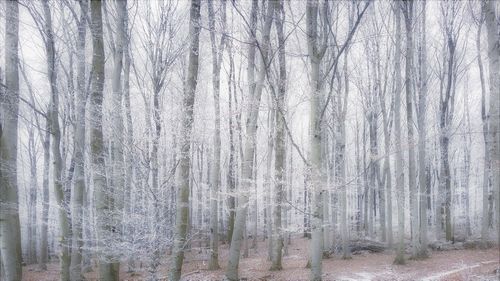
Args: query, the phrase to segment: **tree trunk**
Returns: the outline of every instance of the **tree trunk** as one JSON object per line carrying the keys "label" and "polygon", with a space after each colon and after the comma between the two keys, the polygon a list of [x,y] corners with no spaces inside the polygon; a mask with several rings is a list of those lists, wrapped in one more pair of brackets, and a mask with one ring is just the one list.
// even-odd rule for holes
{"label": "tree trunk", "polygon": [[286,190],[286,169],[285,165],[286,157],[285,134],[284,121],[285,103],[287,80],[285,50],[285,43],[283,26],[285,15],[282,1],[272,3],[269,3],[269,5],[275,4],[276,28],[278,39],[279,78],[278,83],[278,91],[276,99],[273,103],[276,107],[276,141],[275,164],[275,189],[273,217],[273,234],[274,248],[271,257],[272,264],[271,270],[282,270],[282,252],[284,240],[283,238],[282,217],[282,205]]}
{"label": "tree trunk", "polygon": [[102,108],[103,96],[103,91],[105,76],[104,68],[105,64],[105,57],[103,41],[103,29],[102,20],[101,1],[91,1],[91,25],[93,53],[92,62],[92,85],[89,110],[90,118],[90,122],[91,160],[92,164],[94,189],[94,201],[97,225],[97,246],[100,250],[97,257],[99,266],[99,278],[106,280],[118,280],[118,273],[113,265],[113,261],[108,244],[112,230],[109,214],[112,211],[109,203],[110,191],[107,185],[105,162],[106,155],[103,138],[102,123],[102,118],[103,112]]}
{"label": "tree trunk", "polygon": [[[43,134],[43,153],[44,157],[42,184],[42,214],[40,232],[40,239],[38,253],[38,266],[40,270],[47,270],[48,254],[48,226],[49,204],[49,184],[50,150],[50,139],[49,122],[47,118],[46,123],[45,134]],[[42,135],[40,127],[40,135]]]}
{"label": "tree trunk", "polygon": [[174,239],[174,245],[169,275],[169,279],[175,281],[179,280],[181,276],[181,272],[184,255],[184,249],[186,241],[189,211],[189,188],[190,168],[191,160],[190,155],[191,133],[194,117],[194,103],[197,83],[198,73],[199,43],[200,23],[200,0],[192,0],[190,9],[189,48],[189,57],[187,75],[185,85],[183,98],[182,125],[180,140],[181,151],[179,163],[179,189],[177,197],[176,231]]}
{"label": "tree trunk", "polygon": [[[318,1],[308,1],[306,8],[307,43],[308,47],[309,61],[311,67],[310,106],[309,112],[310,118],[309,141],[310,150],[309,153],[308,165],[309,185],[312,192],[313,207],[312,208],[312,239],[310,248],[311,266],[311,280],[317,281],[322,280],[323,231],[323,199],[324,187],[322,183],[323,178],[321,174],[322,169],[321,142],[322,133],[321,126],[321,101],[322,99],[320,73],[320,65],[326,49],[326,40],[319,45],[318,26],[318,15],[319,5]],[[326,22],[323,31],[323,36],[327,36],[326,28]],[[326,17],[326,6],[322,10],[322,15]]]}
{"label": "tree trunk", "polygon": [[77,71],[77,90],[76,113],[75,131],[73,140],[74,146],[74,157],[75,161],[74,180],[74,188],[71,194],[72,236],[72,246],[70,272],[70,276],[71,280],[78,280],[83,279],[82,270],[82,258],[83,236],[82,228],[83,224],[83,207],[85,188],[85,169],[84,165],[85,145],[85,111],[87,95],[86,91],[85,70],[86,27],[86,18],[88,6],[87,1],[80,1],[80,18],[78,24],[78,43],[77,56],[78,60]]}
{"label": "tree trunk", "polygon": [[0,202],[0,241],[1,263],[3,271],[3,276],[6,281],[17,281],[22,279],[22,269],[21,265],[22,261],[18,195],[17,172],[18,117],[19,105],[18,43],[19,39],[19,14],[17,1],[5,1],[5,25],[6,29],[5,34],[5,71],[6,75],[5,80],[5,93],[0,96],[1,100],[0,141]]}
{"label": "tree trunk", "polygon": [[[273,184],[271,172],[272,166],[272,157],[274,149],[275,135],[275,120],[276,114],[275,109],[268,110],[268,133],[266,157],[266,172],[264,180],[265,197],[265,201],[266,205],[264,210],[268,216],[266,224],[266,228],[268,236],[268,259],[272,261],[273,245],[275,238],[273,235],[273,206],[272,199],[273,189]],[[270,102],[274,104],[274,100]]]}
{"label": "tree trunk", "polygon": [[395,43],[396,41],[395,60],[395,84],[396,82],[394,93],[394,121],[396,152],[395,168],[396,180],[397,196],[398,222],[398,244],[396,256],[394,263],[397,264],[404,264],[405,260],[404,253],[405,249],[404,240],[405,225],[404,216],[404,204],[405,206],[404,193],[405,189],[404,182],[403,159],[401,140],[401,92],[402,88],[401,81],[401,68],[400,64],[401,58],[401,14],[399,4],[394,8],[396,19],[396,36]]}
{"label": "tree trunk", "polygon": [[50,131],[52,135],[52,141],[51,145],[53,158],[53,180],[55,196],[58,210],[60,237],[59,241],[60,253],[60,276],[61,280],[70,280],[70,274],[69,270],[70,264],[70,247],[69,243],[70,235],[70,225],[68,220],[69,210],[64,198],[65,198],[63,183],[62,167],[63,163],[60,146],[61,142],[61,135],[59,123],[59,95],[57,83],[57,75],[54,36],[53,34],[51,12],[47,1],[43,1],[43,5],[45,21],[44,31],[46,36],[45,40],[47,57],[48,75],[51,93],[51,105],[49,119],[50,127]]}
{"label": "tree trunk", "polygon": [[426,126],[427,88],[427,73],[426,22],[426,2],[422,2],[422,9],[421,30],[420,32],[421,36],[419,60],[420,78],[420,82],[418,102],[418,116],[417,118],[419,134],[418,143],[419,186],[420,198],[419,206],[420,210],[420,217],[419,226],[420,231],[419,235],[420,239],[420,246],[416,255],[419,258],[428,258],[427,247],[427,191],[429,187],[427,185],[427,170],[426,147],[427,130]]}
{"label": "tree trunk", "polygon": [[[234,230],[231,240],[231,244],[229,254],[228,266],[226,272],[226,277],[230,280],[238,280],[238,271],[240,251],[241,245],[247,217],[249,192],[251,191],[254,165],[254,156],[256,145],[257,124],[259,112],[259,108],[267,65],[269,39],[269,35],[272,23],[273,5],[268,5],[264,28],[262,34],[263,39],[260,48],[261,62],[261,67],[256,82],[254,78],[254,71],[255,65],[254,61],[256,48],[255,44],[249,44],[249,60],[247,72],[249,85],[248,108],[248,112],[246,126],[246,131],[242,169],[242,180],[241,189],[239,193],[238,204],[235,221]],[[257,0],[252,1],[250,38],[251,42],[256,42],[254,31],[257,23]]]}
{"label": "tree trunk", "polygon": [[490,87],[489,130],[490,137],[489,148],[491,159],[491,168],[493,196],[496,208],[495,212],[497,220],[497,237],[499,245],[500,243],[500,157],[500,36],[498,30],[498,15],[495,14],[495,1],[489,0],[483,7],[485,14],[487,32],[488,44],[489,72]]}
{"label": "tree trunk", "polygon": [[[220,121],[220,73],[225,43],[225,35],[221,36],[219,45],[217,45],[216,41],[215,18],[213,6],[213,1],[211,0],[208,4],[209,21],[212,57],[212,83],[214,98],[215,120],[215,124],[213,165],[212,172],[210,176],[211,193],[210,194],[210,250],[211,252],[208,266],[209,270],[215,270],[220,268],[218,261],[218,246],[219,242],[218,217],[218,198],[221,184],[220,167],[221,150]],[[226,17],[226,2],[222,2],[223,7],[221,8],[222,14],[221,18],[222,24],[225,27]],[[223,28],[222,32],[224,35],[225,28]]]}
{"label": "tree trunk", "polygon": [[489,133],[488,135],[489,123],[486,107],[486,84],[481,52],[481,36],[482,26],[484,22],[484,6],[486,2],[482,2],[482,9],[479,23],[477,28],[476,39],[477,59],[479,70],[481,86],[481,113],[483,134],[484,146],[483,176],[482,193],[482,206],[481,229],[481,240],[483,244],[483,247],[485,247],[489,237],[488,232],[489,223],[488,204],[488,200],[490,180],[490,163],[489,140]]}
{"label": "tree trunk", "polygon": [[419,250],[419,236],[418,205],[418,200],[417,196],[418,192],[416,184],[415,150],[414,147],[415,141],[413,123],[413,92],[412,84],[413,50],[413,1],[404,2],[404,7],[403,11],[405,20],[406,38],[406,55],[405,78],[406,101],[407,123],[408,137],[407,135],[408,145],[408,174],[409,184],[410,206],[411,229],[412,245],[412,255],[416,256]]}

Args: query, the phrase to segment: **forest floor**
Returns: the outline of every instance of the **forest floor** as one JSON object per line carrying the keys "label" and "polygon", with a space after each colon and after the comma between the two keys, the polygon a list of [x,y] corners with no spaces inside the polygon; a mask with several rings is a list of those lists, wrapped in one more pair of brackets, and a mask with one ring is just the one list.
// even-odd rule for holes
{"label": "forest floor", "polygon": [[[497,247],[485,250],[464,250],[432,251],[428,260],[408,260],[406,265],[393,265],[394,251],[387,251],[380,253],[364,253],[355,255],[349,260],[343,260],[337,257],[328,258],[323,260],[323,280],[465,280],[500,280],[499,276],[494,271],[500,269],[500,249]],[[239,266],[239,272],[241,280],[309,280],[310,269],[306,267],[309,250],[309,240],[301,238],[295,238],[289,246],[289,254],[283,258],[283,271],[269,271],[270,263],[267,259],[267,247],[265,242],[259,242],[257,249],[249,249],[249,258],[241,258]],[[207,265],[208,253],[199,253],[199,249],[193,249],[187,253],[184,262],[182,280],[223,280],[228,257],[228,244],[222,244],[219,249],[221,270],[207,271]],[[45,272],[35,271],[36,266],[27,266],[23,268],[23,280],[30,281],[47,281],[58,280],[58,264],[53,262]],[[144,280],[147,271],[145,267],[134,274],[123,272],[127,269],[122,265],[121,280]],[[168,257],[166,257],[158,275],[166,279],[167,273]],[[95,280],[96,272],[90,272],[85,275],[88,280]]]}

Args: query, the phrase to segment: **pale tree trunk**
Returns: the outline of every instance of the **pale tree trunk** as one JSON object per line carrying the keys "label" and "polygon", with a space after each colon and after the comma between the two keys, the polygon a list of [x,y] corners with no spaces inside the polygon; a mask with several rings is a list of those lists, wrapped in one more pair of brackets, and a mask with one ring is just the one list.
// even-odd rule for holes
{"label": "pale tree trunk", "polygon": [[[445,52],[447,69],[443,70],[446,75],[446,87],[440,94],[439,108],[440,112],[439,119],[441,155],[440,187],[445,196],[444,204],[445,239],[450,242],[453,238],[451,216],[452,193],[451,186],[451,178],[449,153],[449,149],[451,133],[451,124],[453,119],[455,92],[456,68],[455,57],[456,43],[456,34],[454,34],[454,21],[450,18],[456,16],[456,13],[443,15],[446,21],[445,32],[445,37],[446,43],[445,48],[448,50]],[[442,12],[454,11],[455,2],[450,2],[446,8],[447,10]]]}
{"label": "pale tree trunk", "polygon": [[51,145],[53,158],[53,180],[55,196],[58,210],[58,215],[60,235],[59,242],[60,251],[59,255],[60,263],[60,280],[70,280],[70,274],[69,270],[70,264],[70,247],[69,243],[70,235],[70,225],[68,219],[68,206],[64,201],[65,196],[64,193],[62,169],[63,161],[60,148],[61,140],[61,135],[59,123],[59,95],[57,83],[57,75],[54,38],[52,24],[51,12],[47,1],[43,1],[43,7],[45,20],[44,24],[44,28],[47,59],[48,71],[48,76],[51,93],[51,105],[49,117],[50,129],[52,136],[52,141]]}
{"label": "pale tree trunk", "polygon": [[421,34],[419,59],[420,79],[418,102],[418,116],[417,118],[419,134],[418,143],[419,187],[420,199],[419,203],[420,213],[419,227],[420,246],[415,256],[419,258],[428,258],[427,245],[427,199],[428,190],[427,171],[426,145],[427,131],[426,124],[427,90],[428,92],[427,83],[428,76],[427,73],[426,20],[426,2],[422,2],[421,28],[420,33]]}
{"label": "pale tree trunk", "polygon": [[82,272],[82,258],[83,236],[82,230],[83,222],[83,207],[85,188],[85,169],[84,165],[85,141],[85,122],[86,102],[87,96],[85,84],[85,67],[86,27],[86,18],[88,6],[87,1],[80,1],[80,18],[78,22],[78,36],[77,57],[78,61],[77,68],[77,90],[76,113],[75,130],[73,142],[74,144],[74,157],[75,161],[74,178],[74,187],[71,193],[72,237],[72,246],[70,272],[70,276],[71,280],[79,280],[83,279]]}
{"label": "pale tree trunk", "polygon": [[186,242],[189,212],[189,193],[190,189],[189,184],[191,157],[190,159],[191,134],[194,118],[194,103],[197,84],[198,74],[199,42],[200,24],[200,0],[192,0],[190,8],[189,43],[189,54],[187,76],[184,87],[182,118],[181,116],[182,123],[180,139],[180,143],[179,178],[179,189],[177,193],[176,232],[174,236],[174,243],[169,274],[169,280],[178,281],[181,276],[182,265],[184,257],[184,250]]}
{"label": "pale tree trunk", "polygon": [[404,250],[405,252],[404,237],[405,228],[404,221],[404,192],[405,188],[404,183],[403,158],[401,139],[401,93],[402,89],[401,80],[401,43],[402,39],[401,32],[401,20],[400,3],[395,3],[394,12],[395,10],[396,24],[396,36],[395,40],[396,44],[395,55],[395,75],[394,112],[394,123],[396,151],[395,168],[396,179],[397,197],[398,221],[398,244],[396,257],[394,263],[399,264],[405,264]]}
{"label": "pale tree trunk", "polygon": [[413,62],[413,1],[404,2],[403,11],[405,20],[406,38],[406,54],[405,79],[406,101],[407,123],[408,137],[407,135],[408,145],[408,174],[409,184],[410,206],[411,229],[412,249],[412,255],[416,256],[419,250],[419,238],[418,203],[418,199],[417,197],[418,191],[416,183],[415,150],[414,146],[416,144],[414,135],[413,104],[412,72]]}
{"label": "pale tree trunk", "polygon": [[[253,171],[254,167],[254,157],[256,145],[257,122],[258,120],[260,102],[267,68],[269,37],[273,17],[274,5],[268,5],[267,13],[262,34],[262,41],[260,46],[261,68],[258,74],[257,80],[254,79],[254,71],[255,65],[254,61],[256,48],[255,44],[249,44],[249,59],[247,72],[249,88],[248,103],[248,112],[246,124],[246,130],[242,168],[241,190],[239,191],[238,204],[235,221],[233,234],[231,240],[231,245],[229,251],[229,258],[226,273],[226,277],[230,280],[238,280],[238,270],[241,245],[246,223],[248,207],[249,192],[251,192]],[[255,0],[252,3],[250,30],[250,42],[256,42],[255,33],[257,21],[257,1]]]}
{"label": "pale tree trunk", "polygon": [[357,113],[356,116],[356,123],[355,146],[355,150],[356,172],[356,184],[357,188],[356,201],[356,213],[355,217],[356,223],[356,230],[359,239],[362,235],[362,231],[363,227],[362,221],[363,213],[363,196],[361,180],[361,175],[362,171],[361,170],[360,149],[359,145],[360,141],[359,134],[359,122],[357,118]]}
{"label": "pale tree trunk", "polygon": [[[343,99],[339,99],[338,106],[339,104],[339,110],[340,118],[338,119],[339,125],[339,135],[337,138],[338,156],[340,160],[340,212],[340,230],[342,245],[342,259],[350,259],[351,255],[348,243],[349,243],[349,238],[348,229],[350,228],[348,224],[347,191],[347,175],[346,171],[347,167],[346,162],[347,157],[345,152],[346,142],[346,124],[347,104],[349,93],[348,58],[348,50],[346,48],[344,58],[344,95]],[[351,24],[349,24],[350,28]]]}
{"label": "pale tree trunk", "polygon": [[[310,248],[311,264],[311,280],[322,280],[323,231],[323,196],[324,190],[322,182],[323,178],[321,175],[322,164],[321,149],[321,139],[322,135],[321,124],[321,94],[320,65],[326,49],[327,44],[327,28],[325,23],[322,35],[324,41],[320,45],[318,33],[318,20],[319,4],[317,0],[311,0],[307,2],[306,11],[307,40],[309,59],[311,70],[310,109],[309,113],[310,117],[309,140],[310,151],[309,152],[308,167],[309,183],[312,190],[313,203],[312,212],[312,239]],[[326,6],[321,9],[322,16],[326,17]]]}
{"label": "pale tree trunk", "polygon": [[107,246],[111,239],[109,239],[112,227],[109,215],[111,208],[109,204],[110,191],[108,188],[106,179],[105,156],[106,158],[103,138],[102,123],[102,114],[103,91],[105,76],[104,68],[105,64],[105,57],[103,41],[103,29],[102,20],[101,1],[91,1],[91,26],[93,51],[92,64],[92,87],[90,95],[90,104],[89,109],[90,123],[91,160],[92,164],[94,189],[94,201],[97,226],[97,255],[99,267],[99,278],[106,280],[118,280],[118,272],[115,271],[111,255]]}
{"label": "pale tree trunk", "polygon": [[[489,124],[488,116],[486,108],[486,86],[484,69],[481,52],[481,38],[482,28],[484,21],[484,7],[482,7],[477,29],[476,38],[477,59],[479,70],[481,86],[481,112],[484,147],[483,175],[482,194],[482,206],[481,229],[481,236],[482,246],[485,247],[489,238],[488,231],[489,223],[488,204],[488,200],[490,180],[490,159],[488,130]],[[487,3],[483,1],[481,4],[483,6]]]}
{"label": "pale tree trunk", "polygon": [[382,181],[381,185],[385,185],[385,190],[387,206],[381,202],[380,208],[386,208],[386,225],[385,227],[386,235],[381,235],[387,238],[388,247],[392,249],[393,243],[393,238],[392,215],[393,210],[392,207],[392,179],[390,159],[391,135],[391,126],[392,124],[389,117],[392,113],[392,109],[388,112],[385,99],[386,96],[385,93],[379,95],[380,101],[380,105],[382,114],[383,122],[384,144],[384,161]]}
{"label": "pale tree trunk", "polygon": [[494,204],[496,208],[495,212],[497,220],[497,238],[500,245],[500,157],[500,37],[498,28],[498,15],[495,14],[495,1],[489,0],[483,7],[485,15],[488,43],[489,74],[490,86],[489,131],[490,136],[489,149],[491,160],[491,168],[493,195],[495,201]]}
{"label": "pale tree trunk", "polygon": [[[30,182],[28,190],[27,188],[28,204],[28,224],[27,263],[30,264],[34,264],[36,261],[36,251],[37,229],[37,191],[38,187],[37,180],[37,163],[38,157],[37,157],[34,134],[34,129],[32,125],[28,129],[28,153],[30,165]],[[1,83],[1,77],[0,80]]]}
{"label": "pale tree trunk", "polygon": [[464,103],[463,120],[465,120],[465,125],[466,127],[463,134],[463,160],[464,164],[462,170],[463,181],[462,185],[464,189],[465,210],[465,237],[469,238],[472,234],[470,215],[470,186],[471,150],[472,143],[471,136],[471,126],[469,104],[470,104],[467,90],[464,94]]}
{"label": "pale tree trunk", "polygon": [[228,87],[229,97],[229,146],[230,144],[229,152],[228,175],[228,183],[227,192],[229,195],[227,201],[228,209],[229,213],[227,225],[227,235],[226,240],[231,241],[233,231],[235,214],[235,202],[236,180],[236,168],[235,170],[236,161],[235,157],[236,157],[235,139],[233,120],[233,108],[232,104],[233,98],[233,94],[236,99],[236,89],[234,63],[232,51],[232,42],[228,40],[228,49],[230,64]]}
{"label": "pale tree trunk", "polygon": [[[124,217],[132,213],[134,204],[131,200],[131,195],[133,187],[132,180],[135,166],[133,163],[134,151],[133,142],[134,144],[133,135],[133,129],[131,109],[130,98],[130,65],[131,61],[129,45],[129,38],[128,15],[125,13],[124,24],[125,34],[127,34],[127,38],[124,43],[123,50],[124,48],[123,82],[123,94],[124,108],[126,119],[126,126],[127,130],[126,135],[126,153],[124,157],[125,161],[125,174],[124,207]],[[128,224],[125,231],[134,238],[136,230],[134,224]],[[135,265],[135,261],[133,256],[130,256],[128,263],[128,271],[130,272],[134,271]]]}
{"label": "pale tree trunk", "polygon": [[[112,218],[113,240],[118,242],[121,241],[122,230],[121,225],[123,205],[125,171],[124,164],[123,148],[124,138],[124,125],[122,115],[122,101],[123,97],[121,73],[123,68],[123,61],[124,43],[127,39],[125,28],[125,18],[127,11],[127,0],[116,1],[117,6],[116,29],[116,38],[113,56],[114,61],[112,77],[112,104],[113,108],[111,114],[112,131],[111,136],[111,152],[112,166],[111,170],[112,174],[112,192],[111,196],[112,206],[111,214]],[[119,275],[119,269],[120,265],[118,257],[113,257],[113,271],[116,275],[116,279]]]}
{"label": "pale tree trunk", "polygon": [[[221,156],[220,115],[220,73],[225,43],[225,36],[221,35],[220,42],[217,46],[216,39],[215,18],[212,0],[208,1],[208,8],[210,35],[212,55],[212,82],[214,98],[215,120],[214,149],[214,153],[213,166],[210,177],[210,257],[208,266],[209,270],[215,270],[220,268],[218,261],[218,246],[219,242],[218,217],[218,199],[221,182],[220,160]],[[222,14],[221,19],[223,27],[221,32],[224,34],[226,21],[226,2],[222,0],[222,5],[221,10]]]}
{"label": "pale tree trunk", "polygon": [[47,118],[46,123],[45,134],[42,134],[41,130],[43,129],[39,128],[40,134],[43,138],[43,159],[42,195],[42,211],[40,233],[40,239],[38,253],[38,266],[40,270],[47,270],[48,254],[48,226],[49,204],[49,178],[50,156],[50,132],[48,126],[49,123]]}
{"label": "pale tree trunk", "polygon": [[268,131],[267,148],[266,155],[267,153],[266,164],[266,173],[264,177],[265,201],[266,206],[264,210],[267,216],[266,226],[266,230],[268,237],[268,259],[272,261],[273,245],[274,241],[273,232],[273,218],[272,214],[273,210],[273,204],[270,202],[272,201],[273,187],[271,175],[272,161],[272,157],[274,148],[275,136],[275,119],[276,115],[274,110],[268,110]]}
{"label": "pale tree trunk", "polygon": [[1,96],[0,111],[0,207],[0,246],[1,258],[0,262],[2,266],[4,280],[9,281],[17,281],[22,279],[21,235],[20,230],[17,175],[17,153],[18,131],[19,91],[18,57],[19,25],[19,14],[17,1],[5,1],[5,25],[6,29],[5,36],[5,83],[6,87]]}
{"label": "pale tree trunk", "polygon": [[286,87],[287,80],[285,50],[285,43],[283,25],[285,18],[285,14],[282,1],[277,1],[267,5],[275,5],[276,27],[278,38],[278,58],[279,68],[278,91],[276,99],[273,103],[276,107],[276,141],[275,164],[275,182],[274,199],[273,222],[273,235],[272,239],[274,242],[273,253],[271,256],[272,265],[271,270],[282,270],[282,252],[284,240],[283,238],[282,215],[282,204],[286,191],[286,169],[285,167],[286,155],[284,119],[285,105]]}
{"label": "pale tree trunk", "polygon": [[369,152],[370,158],[369,166],[370,168],[368,195],[368,237],[374,237],[374,225],[375,215],[374,213],[376,208],[374,204],[375,204],[376,198],[375,194],[379,189],[378,180],[379,176],[378,145],[378,111],[376,103],[372,99],[367,119],[369,128],[369,136],[370,148]]}

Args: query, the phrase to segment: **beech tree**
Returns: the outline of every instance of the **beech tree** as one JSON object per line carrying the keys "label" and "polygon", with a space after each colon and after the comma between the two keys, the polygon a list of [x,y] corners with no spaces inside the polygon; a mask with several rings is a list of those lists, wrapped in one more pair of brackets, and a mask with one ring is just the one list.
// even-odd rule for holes
{"label": "beech tree", "polygon": [[0,247],[1,262],[3,271],[3,278],[8,281],[21,280],[22,276],[21,235],[20,231],[17,171],[18,123],[19,99],[19,80],[18,67],[19,59],[18,55],[19,33],[19,10],[17,1],[4,1],[6,14],[5,21],[6,30],[5,37],[5,84],[1,84],[0,131],[0,155],[1,159],[0,168]]}

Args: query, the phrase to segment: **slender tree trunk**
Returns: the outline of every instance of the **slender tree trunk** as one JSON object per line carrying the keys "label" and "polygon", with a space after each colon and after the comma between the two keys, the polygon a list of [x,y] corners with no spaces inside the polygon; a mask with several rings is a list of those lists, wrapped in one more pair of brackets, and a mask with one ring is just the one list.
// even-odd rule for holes
{"label": "slender tree trunk", "polygon": [[184,89],[182,119],[181,139],[181,152],[179,166],[179,189],[177,197],[176,231],[174,239],[174,245],[169,275],[169,279],[175,281],[180,279],[187,233],[189,210],[189,189],[190,167],[191,162],[190,153],[191,134],[194,118],[194,103],[197,84],[198,72],[199,44],[200,22],[200,0],[192,0],[190,9],[189,48],[189,57],[187,75]]}
{"label": "slender tree trunk", "polygon": [[420,203],[419,201],[420,215],[419,228],[420,246],[416,255],[419,258],[428,258],[427,247],[427,191],[429,187],[427,185],[427,170],[426,147],[427,130],[426,126],[427,88],[427,73],[426,22],[426,2],[422,2],[421,36],[419,60],[420,76],[420,91],[418,101],[418,115],[417,119],[419,132],[418,147],[419,183]]}
{"label": "slender tree trunk", "polygon": [[55,49],[54,37],[53,33],[52,24],[51,12],[47,1],[43,1],[43,6],[45,21],[44,32],[46,36],[45,40],[47,57],[48,75],[51,93],[51,105],[49,118],[50,130],[52,137],[53,173],[53,180],[55,196],[58,210],[60,237],[59,241],[60,253],[60,280],[70,280],[70,247],[69,243],[70,235],[70,225],[68,220],[69,210],[66,208],[70,207],[65,203],[65,199],[62,170],[63,160],[61,156],[61,133],[59,123],[59,95],[57,83],[57,75]]}
{"label": "slender tree trunk", "polygon": [[[223,53],[225,45],[225,35],[221,36],[219,45],[217,45],[216,41],[215,18],[212,0],[208,2],[209,21],[212,56],[212,82],[214,98],[215,120],[215,124],[213,166],[212,172],[210,176],[211,189],[210,198],[210,248],[211,252],[208,266],[209,270],[214,270],[219,269],[218,256],[219,233],[218,226],[218,197],[221,183],[220,168],[221,149],[220,122],[220,74]],[[226,2],[223,0],[221,9],[222,13],[222,24],[225,27],[226,17]],[[225,29],[224,27],[221,33],[225,33]]]}
{"label": "slender tree trunk", "polygon": [[273,217],[273,234],[274,248],[271,257],[272,264],[270,270],[282,270],[282,252],[284,240],[283,238],[282,217],[282,209],[283,199],[286,195],[286,171],[285,162],[287,158],[286,155],[284,119],[286,90],[287,80],[285,50],[285,43],[283,25],[285,14],[282,1],[267,4],[270,5],[275,4],[276,27],[278,38],[278,56],[279,70],[278,91],[276,101],[273,103],[276,107],[276,142],[275,165],[275,191]]}
{"label": "slender tree trunk", "polygon": [[[257,80],[254,79],[254,62],[256,47],[253,43],[249,45],[249,60],[247,72],[249,85],[248,108],[248,115],[246,125],[246,132],[242,168],[242,183],[239,195],[235,221],[234,230],[231,241],[228,264],[226,272],[226,277],[230,280],[238,280],[238,271],[240,251],[241,245],[247,217],[249,192],[251,191],[254,165],[254,156],[256,145],[257,124],[259,112],[259,108],[267,65],[269,38],[270,31],[272,23],[272,18],[274,5],[268,5],[267,13],[262,34],[263,39],[261,43],[260,51],[261,61],[261,68],[258,74]],[[256,0],[252,2],[250,38],[251,42],[256,42],[254,31],[257,23],[257,5]]]}
{"label": "slender tree trunk", "polygon": [[489,74],[490,87],[489,130],[490,139],[489,148],[491,159],[491,168],[493,195],[495,202],[494,204],[496,208],[495,212],[497,220],[497,237],[499,245],[500,243],[500,157],[500,38],[498,24],[498,15],[495,14],[495,1],[489,0],[483,7],[485,14],[487,32],[488,44]]}
{"label": "slender tree trunk", "polygon": [[266,213],[269,215],[266,226],[268,236],[268,259],[272,260],[275,238],[273,235],[273,205],[272,201],[273,187],[273,182],[271,174],[272,164],[272,157],[274,149],[275,143],[275,120],[276,114],[275,109],[268,110],[268,131],[267,148],[266,155],[267,153],[266,164],[266,170],[264,186],[265,192],[265,200],[266,204],[265,209]]}
{"label": "slender tree trunk", "polygon": [[28,201],[28,240],[27,263],[32,264],[36,263],[36,257],[37,225],[37,191],[38,187],[37,180],[38,180],[37,173],[37,163],[38,157],[37,157],[33,126],[28,127],[28,152],[30,164],[30,177],[31,177],[27,196],[29,196]]}
{"label": "slender tree trunk", "polygon": [[0,106],[1,119],[0,126],[0,228],[0,252],[1,258],[0,262],[3,270],[3,278],[7,281],[17,281],[22,279],[21,235],[20,230],[17,175],[17,153],[18,131],[19,91],[18,57],[19,27],[19,13],[17,1],[5,1],[5,25],[6,29],[5,34],[5,92],[0,97],[1,101]]}
{"label": "slender tree trunk", "polygon": [[406,99],[406,103],[408,139],[408,174],[409,184],[410,208],[412,247],[412,255],[416,256],[419,250],[419,238],[418,203],[418,199],[417,197],[418,191],[416,183],[416,169],[415,164],[416,160],[414,147],[416,143],[414,135],[413,104],[412,82],[413,52],[414,47],[413,42],[413,1],[405,2],[403,11],[405,20],[406,38],[406,55],[405,78]]}
{"label": "slender tree trunk", "polygon": [[[482,246],[486,248],[489,234],[488,231],[489,223],[488,204],[489,204],[488,200],[490,180],[490,163],[489,140],[488,129],[489,131],[489,122],[486,107],[486,84],[481,52],[481,39],[482,27],[484,20],[484,7],[482,7],[480,19],[476,36],[477,59],[479,70],[481,86],[481,113],[483,134],[484,146],[483,178],[482,191],[482,206],[481,229],[481,236]],[[482,6],[485,5],[486,2],[482,2]]]}
{"label": "slender tree trunk", "polygon": [[85,188],[85,169],[84,165],[85,145],[85,119],[87,92],[86,94],[85,67],[86,27],[86,18],[88,6],[87,1],[80,1],[80,18],[78,24],[78,42],[77,57],[78,61],[77,70],[77,90],[76,113],[76,121],[74,137],[74,157],[75,161],[74,180],[74,187],[71,193],[72,237],[72,246],[70,272],[70,276],[71,280],[79,280],[83,279],[82,270],[83,224],[83,208]]}
{"label": "slender tree trunk", "polygon": [[405,260],[404,253],[405,249],[404,240],[405,229],[404,208],[405,203],[404,196],[404,192],[405,188],[404,184],[403,155],[401,141],[401,94],[402,90],[401,79],[401,68],[400,64],[401,58],[401,15],[399,3],[395,3],[396,8],[394,8],[396,19],[396,33],[395,68],[395,84],[394,102],[395,106],[394,111],[394,122],[396,151],[395,168],[396,179],[397,197],[398,221],[398,243],[396,257],[394,261],[395,264],[404,264]]}
{"label": "slender tree trunk", "polygon": [[229,151],[228,176],[228,191],[229,195],[227,200],[229,215],[227,225],[227,239],[230,243],[234,227],[235,211],[235,207],[236,177],[237,176],[235,167],[236,163],[236,154],[234,129],[233,120],[233,94],[236,99],[236,87],[235,78],[234,63],[232,51],[232,44],[229,40],[228,49],[229,57],[230,61],[229,80],[228,84],[229,96],[229,139],[230,147]]}
{"label": "slender tree trunk", "polygon": [[[40,270],[47,270],[48,254],[48,226],[49,204],[49,177],[50,155],[50,138],[49,123],[47,118],[46,123],[45,134],[43,134],[43,166],[42,189],[42,211],[40,233],[40,239],[38,253],[38,266]],[[41,128],[38,129],[41,131]]]}

